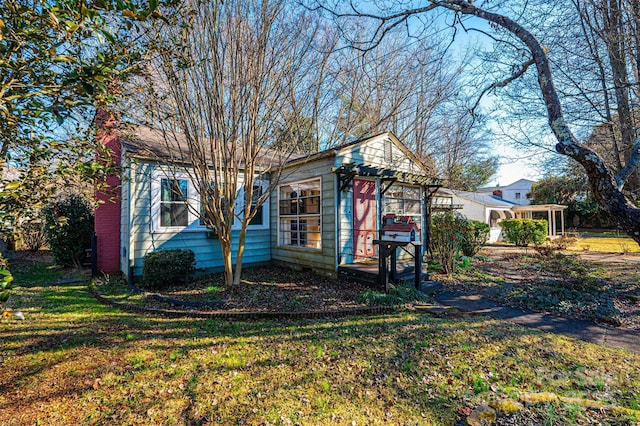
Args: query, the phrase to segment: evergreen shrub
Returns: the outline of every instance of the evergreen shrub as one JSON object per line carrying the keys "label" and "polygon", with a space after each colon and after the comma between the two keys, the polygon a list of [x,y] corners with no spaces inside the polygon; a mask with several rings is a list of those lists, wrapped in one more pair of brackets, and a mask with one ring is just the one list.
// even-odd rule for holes
{"label": "evergreen shrub", "polygon": [[543,244],[546,240],[547,234],[547,220],[521,219],[505,219],[499,223],[502,229],[506,241],[521,247],[525,247],[530,244],[539,245]]}
{"label": "evergreen shrub", "polygon": [[86,250],[91,247],[91,239],[94,229],[94,210],[89,200],[78,194],[68,194],[53,202],[43,209],[45,225],[44,229],[49,247],[57,264],[61,266],[72,266],[79,267],[86,256]]}
{"label": "evergreen shrub", "polygon": [[186,283],[195,271],[195,255],[193,251],[188,249],[183,250],[179,249],[171,250],[159,250],[148,254],[144,257],[143,270],[143,282],[146,287],[163,288],[173,285]]}

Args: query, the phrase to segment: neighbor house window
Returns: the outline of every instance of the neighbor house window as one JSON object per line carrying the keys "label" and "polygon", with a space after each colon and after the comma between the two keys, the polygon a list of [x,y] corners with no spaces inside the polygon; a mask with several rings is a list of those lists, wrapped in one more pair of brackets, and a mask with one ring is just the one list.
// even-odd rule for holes
{"label": "neighbor house window", "polygon": [[516,192],[515,195],[515,199],[521,199],[521,194],[520,192]]}
{"label": "neighbor house window", "polygon": [[179,179],[161,178],[161,185],[160,210],[160,227],[184,227],[188,226],[189,215],[189,211],[187,203],[188,191],[188,181],[185,179]]}
{"label": "neighbor house window", "polygon": [[321,249],[321,216],[320,212],[321,200],[321,183],[320,179],[311,180],[287,184],[279,186],[279,222],[280,232],[279,241],[280,245]]}

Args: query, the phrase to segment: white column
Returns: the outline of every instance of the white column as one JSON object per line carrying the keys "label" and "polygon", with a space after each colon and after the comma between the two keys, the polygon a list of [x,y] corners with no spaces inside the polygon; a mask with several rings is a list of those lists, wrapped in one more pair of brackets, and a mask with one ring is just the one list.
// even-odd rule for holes
{"label": "white column", "polygon": [[565,234],[565,228],[564,213],[564,209],[562,209],[560,210],[561,216],[561,230],[563,237]]}
{"label": "white column", "polygon": [[549,209],[547,213],[548,213],[548,235],[551,236],[553,235],[552,230],[552,218],[551,209]]}

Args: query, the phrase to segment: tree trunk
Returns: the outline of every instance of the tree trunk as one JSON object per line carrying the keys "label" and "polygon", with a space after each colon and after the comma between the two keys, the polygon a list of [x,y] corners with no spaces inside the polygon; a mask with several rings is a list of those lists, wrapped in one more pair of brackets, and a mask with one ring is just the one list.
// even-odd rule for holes
{"label": "tree trunk", "polygon": [[236,258],[236,263],[234,273],[233,281],[233,285],[239,285],[241,281],[242,267],[242,261],[244,252],[246,236],[246,226],[243,226],[240,232],[238,244],[238,252]]}
{"label": "tree trunk", "polygon": [[567,124],[555,86],[548,57],[544,48],[532,33],[515,21],[505,16],[479,8],[464,0],[448,0],[434,3],[444,7],[464,14],[473,15],[496,24],[512,33],[522,41],[529,49],[534,59],[538,75],[538,81],[546,106],[549,124],[558,142],[555,147],[557,152],[570,157],[579,162],[584,168],[596,201],[618,224],[633,240],[640,244],[640,209],[634,206],[622,193],[619,189],[615,178],[599,156],[591,150],[580,145]]}
{"label": "tree trunk", "polygon": [[225,286],[229,286],[233,285],[233,275],[234,273],[233,268],[231,247],[222,244],[222,253],[224,265],[224,280]]}

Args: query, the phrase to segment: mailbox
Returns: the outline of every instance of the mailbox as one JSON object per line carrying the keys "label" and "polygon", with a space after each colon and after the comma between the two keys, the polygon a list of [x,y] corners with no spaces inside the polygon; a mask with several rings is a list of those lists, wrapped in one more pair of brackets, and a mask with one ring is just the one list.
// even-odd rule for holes
{"label": "mailbox", "polygon": [[389,214],[384,216],[383,221],[383,226],[381,232],[381,240],[388,241],[405,242],[407,243],[416,241],[419,230],[417,225],[410,216],[402,216],[398,219],[395,214]]}

